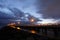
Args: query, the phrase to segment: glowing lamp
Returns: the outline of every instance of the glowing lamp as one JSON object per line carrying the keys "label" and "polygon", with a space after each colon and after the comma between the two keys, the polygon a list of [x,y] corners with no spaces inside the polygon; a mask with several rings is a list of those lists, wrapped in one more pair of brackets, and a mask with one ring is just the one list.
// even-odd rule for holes
{"label": "glowing lamp", "polygon": [[32,22],[34,22],[34,19],[29,20]]}
{"label": "glowing lamp", "polygon": [[31,33],[35,34],[37,32],[35,30],[31,30]]}
{"label": "glowing lamp", "polygon": [[19,30],[22,28],[18,27],[16,28]]}

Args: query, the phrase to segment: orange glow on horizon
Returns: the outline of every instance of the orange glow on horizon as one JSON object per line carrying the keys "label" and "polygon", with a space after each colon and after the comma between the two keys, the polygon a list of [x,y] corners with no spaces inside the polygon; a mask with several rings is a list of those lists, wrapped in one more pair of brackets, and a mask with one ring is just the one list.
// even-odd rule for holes
{"label": "orange glow on horizon", "polygon": [[8,24],[8,26],[16,26],[16,24],[15,23],[12,23]]}
{"label": "orange glow on horizon", "polygon": [[15,26],[11,26],[9,27],[16,28]]}

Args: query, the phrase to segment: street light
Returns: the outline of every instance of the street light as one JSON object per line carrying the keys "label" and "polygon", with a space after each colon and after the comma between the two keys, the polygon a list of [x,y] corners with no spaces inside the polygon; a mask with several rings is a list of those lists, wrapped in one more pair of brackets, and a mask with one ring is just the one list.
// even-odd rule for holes
{"label": "street light", "polygon": [[16,28],[19,30],[22,28],[18,27]]}
{"label": "street light", "polygon": [[36,34],[36,31],[34,30],[29,31],[34,34]]}
{"label": "street light", "polygon": [[32,17],[32,19],[30,19],[30,22],[34,22],[35,21]]}

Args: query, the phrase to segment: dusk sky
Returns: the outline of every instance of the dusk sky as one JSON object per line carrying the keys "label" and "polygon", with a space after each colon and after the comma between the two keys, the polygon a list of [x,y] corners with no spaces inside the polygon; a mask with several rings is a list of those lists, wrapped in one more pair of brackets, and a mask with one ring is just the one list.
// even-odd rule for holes
{"label": "dusk sky", "polygon": [[[41,22],[39,23],[49,22],[53,22],[51,23],[56,22],[60,22],[60,0],[0,0],[0,22],[3,23],[3,21],[8,22],[10,20],[6,21],[8,17],[9,18],[12,18],[17,17],[18,14],[17,13],[15,14],[10,10],[9,9],[15,8],[19,9],[22,13],[20,13],[20,15],[24,13],[24,14],[28,13],[36,18],[40,19],[38,20],[43,20],[38,22],[38,23]],[[4,21],[3,19],[4,17]]]}

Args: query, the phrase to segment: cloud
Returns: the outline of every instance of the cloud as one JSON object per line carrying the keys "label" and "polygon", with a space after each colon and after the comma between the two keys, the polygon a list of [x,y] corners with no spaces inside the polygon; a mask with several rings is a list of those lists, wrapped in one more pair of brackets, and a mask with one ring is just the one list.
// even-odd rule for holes
{"label": "cloud", "polygon": [[60,0],[37,0],[37,5],[38,13],[41,14],[42,14],[43,18],[51,18],[56,19],[60,19]]}
{"label": "cloud", "polygon": [[9,9],[13,14],[14,12],[14,14],[17,18],[20,17],[24,16],[24,11],[23,13],[20,9],[16,8],[9,8]]}
{"label": "cloud", "polygon": [[[33,11],[34,10],[36,9],[33,7],[34,6],[33,4],[34,4],[35,0],[33,0],[31,1],[31,0],[0,0],[0,25],[2,25],[2,26],[7,24],[13,20],[13,22],[16,22],[14,20],[21,20],[23,24],[29,24],[30,22],[26,21],[28,19],[32,17],[34,17],[35,20],[40,20],[37,18],[34,17],[34,15],[36,15]],[[26,13],[28,13],[28,15],[29,17],[25,18]],[[31,16],[32,13],[34,13],[33,16]],[[22,18],[23,20],[21,20]],[[29,15],[30,15],[30,16]],[[24,19],[23,19],[24,18]]]}
{"label": "cloud", "polygon": [[7,19],[14,18],[14,14],[6,7],[2,8],[1,6],[0,8],[0,19]]}
{"label": "cloud", "polygon": [[[21,21],[23,24],[29,24],[30,22],[29,22],[30,18],[34,18],[37,21],[40,19],[36,18],[28,13],[24,13],[24,12],[22,12],[20,9],[17,8],[3,7],[3,8],[0,8],[0,25],[5,25],[11,22],[15,22],[15,20],[21,20]],[[27,17],[26,15],[28,15]],[[27,19],[29,20],[27,21]],[[22,20],[21,19],[22,19]],[[13,21],[12,21],[13,20]],[[17,21],[18,22],[18,21]]]}
{"label": "cloud", "polygon": [[7,25],[10,21],[10,19],[14,19],[14,16],[12,12],[11,13],[9,9],[4,7],[0,7],[0,26],[2,26]]}

